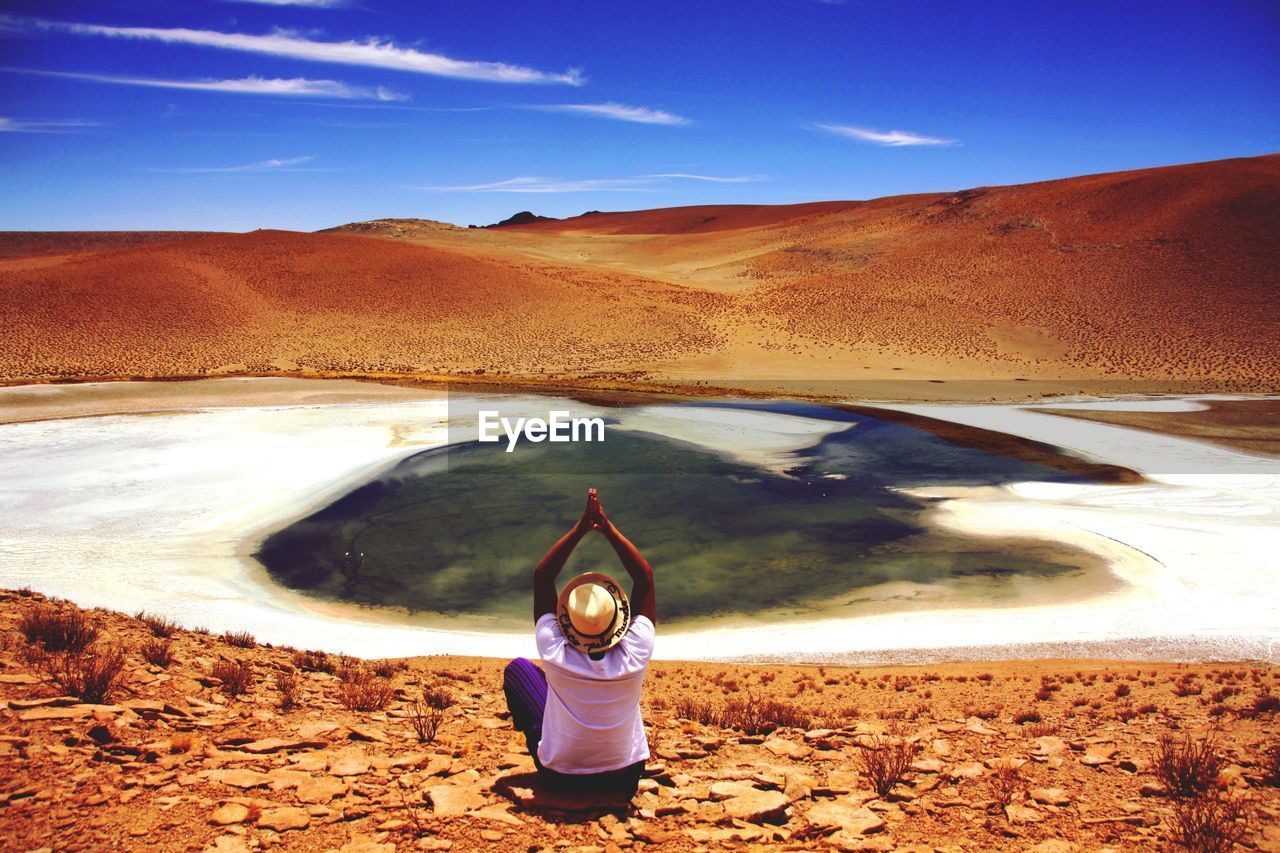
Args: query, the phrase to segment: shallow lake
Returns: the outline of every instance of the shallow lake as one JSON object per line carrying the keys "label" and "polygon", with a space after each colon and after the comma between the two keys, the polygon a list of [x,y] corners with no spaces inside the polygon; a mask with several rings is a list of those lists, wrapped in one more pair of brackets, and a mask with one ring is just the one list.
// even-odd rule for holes
{"label": "shallow lake", "polygon": [[[460,617],[478,627],[513,627],[531,616],[531,568],[579,516],[588,486],[599,489],[605,510],[651,562],[657,575],[660,616],[665,622],[790,617],[913,607],[958,590],[971,602],[999,603],[1098,568],[1099,559],[1078,549],[1035,541],[966,537],[939,530],[927,521],[929,502],[900,492],[928,485],[979,486],[1028,481],[1069,482],[1077,479],[1051,468],[955,444],[919,429],[827,406],[786,402],[698,403],[658,406],[643,412],[627,407],[605,410],[606,441],[559,444],[522,442],[509,454],[504,443],[479,443],[460,415],[451,445],[418,453],[324,508],[268,536],[256,554],[273,578],[289,587],[330,599]],[[626,579],[604,539],[591,535],[576,551],[560,581],[585,570],[604,570]],[[689,440],[664,425],[690,416],[734,429],[733,454],[712,442]],[[786,424],[795,445],[757,460],[746,450],[777,440],[776,424]]]}

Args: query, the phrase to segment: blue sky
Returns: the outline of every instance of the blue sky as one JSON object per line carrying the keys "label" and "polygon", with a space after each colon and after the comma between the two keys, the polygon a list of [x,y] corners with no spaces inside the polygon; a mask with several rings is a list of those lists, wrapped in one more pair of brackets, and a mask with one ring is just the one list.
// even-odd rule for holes
{"label": "blue sky", "polygon": [[315,229],[361,219],[400,215],[483,225],[525,208],[548,215],[706,203],[785,203],[933,191],[1280,151],[1280,5],[1273,2],[912,2],[908,0],[735,0],[731,2],[529,2],[525,0],[256,0],[74,2],[6,0],[0,25],[0,229]]}

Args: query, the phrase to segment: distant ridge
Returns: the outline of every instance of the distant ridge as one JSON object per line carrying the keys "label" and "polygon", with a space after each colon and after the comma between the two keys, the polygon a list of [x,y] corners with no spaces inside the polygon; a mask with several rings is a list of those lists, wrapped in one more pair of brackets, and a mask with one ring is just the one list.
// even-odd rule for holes
{"label": "distant ridge", "polygon": [[850,201],[781,205],[723,205],[590,214],[557,221],[524,211],[523,223],[476,230],[421,219],[380,219],[309,234],[265,230],[241,235],[62,235],[12,238],[0,268],[0,374],[6,379],[291,371],[529,376],[573,382],[724,383],[781,378],[809,384],[856,379],[929,380],[931,398],[963,393],[961,382],[1070,379],[1143,382],[1147,388],[1280,392],[1280,155],[1269,155],[1004,186]]}
{"label": "distant ridge", "polygon": [[551,222],[560,221],[553,218],[534,214],[530,211],[521,211],[502,221],[482,227],[491,228],[524,225],[540,222]]}

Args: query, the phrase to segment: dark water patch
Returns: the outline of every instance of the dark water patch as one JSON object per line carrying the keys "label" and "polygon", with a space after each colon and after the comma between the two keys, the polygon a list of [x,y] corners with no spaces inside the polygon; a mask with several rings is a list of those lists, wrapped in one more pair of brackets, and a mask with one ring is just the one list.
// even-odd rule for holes
{"label": "dark water patch", "polygon": [[[656,568],[661,616],[665,621],[786,610],[800,612],[858,602],[862,590],[895,580],[930,585],[962,580],[1064,577],[1081,572],[1090,559],[1079,551],[958,536],[927,529],[921,519],[928,502],[895,491],[923,485],[995,485],[1010,481],[1071,479],[1061,470],[965,447],[915,428],[853,412],[801,403],[714,405],[815,418],[848,424],[801,453],[786,474],[767,471],[691,444],[643,432],[611,428],[605,443],[521,444],[510,454],[503,444],[464,443],[415,455],[386,474],[266,539],[257,556],[273,577],[289,587],[348,602],[402,607],[415,612],[485,617],[522,624],[531,617],[531,569],[580,514],[587,487],[599,488],[605,508]],[[591,535],[579,546],[561,578],[598,568],[622,577],[612,550],[601,537]]]}

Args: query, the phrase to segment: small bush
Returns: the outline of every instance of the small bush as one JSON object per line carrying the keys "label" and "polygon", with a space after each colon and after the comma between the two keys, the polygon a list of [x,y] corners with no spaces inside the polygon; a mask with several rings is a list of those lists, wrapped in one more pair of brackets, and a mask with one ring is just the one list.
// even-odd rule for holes
{"label": "small bush", "polygon": [[1188,736],[1180,741],[1167,733],[1160,738],[1153,757],[1153,772],[1171,796],[1182,798],[1194,797],[1209,790],[1215,782],[1224,761],[1214,753],[1215,745],[1211,737],[1198,742]]}
{"label": "small bush", "polygon": [[1270,746],[1264,753],[1260,765],[1262,772],[1262,780],[1264,784],[1273,787],[1280,787],[1280,740]]}
{"label": "small bush", "polygon": [[881,798],[886,797],[890,791],[902,778],[910,766],[918,749],[917,745],[897,736],[872,736],[867,743],[860,745],[859,764],[863,774],[870,785]]}
{"label": "small bush", "polygon": [[254,683],[254,670],[250,664],[243,662],[220,660],[213,666],[212,675],[220,680],[224,691],[229,696],[234,697],[244,694]]}
{"label": "small bush", "polygon": [[409,718],[420,743],[429,743],[434,741],[447,712],[456,702],[452,695],[442,688],[433,688],[426,691],[408,707]]}
{"label": "small bush", "polygon": [[1013,722],[1020,725],[1028,723],[1040,723],[1043,717],[1036,711],[1030,710],[1017,713],[1013,718]]}
{"label": "small bush", "polygon": [[164,668],[170,666],[174,660],[171,648],[171,641],[165,639],[153,638],[146,641],[141,645],[139,650],[143,658],[150,664]]}
{"label": "small bush", "polygon": [[1043,721],[1030,723],[1025,727],[1025,731],[1028,737],[1034,738],[1057,734],[1058,729],[1058,725],[1051,721],[1045,720]]}
{"label": "small bush", "polygon": [[276,687],[280,694],[279,707],[286,711],[296,707],[298,703],[298,688],[299,684],[297,676],[291,672],[278,672],[275,677]]}
{"label": "small bush", "polygon": [[783,727],[796,728],[808,728],[812,720],[811,716],[796,705],[774,700],[757,700],[749,696],[746,700],[732,699],[727,702],[723,711],[720,724],[724,727],[736,729],[748,735],[761,735]]}
{"label": "small bush", "polygon": [[391,678],[398,672],[405,671],[408,667],[404,661],[396,661],[382,660],[371,663],[371,669],[375,675],[384,678]]}
{"label": "small bush", "polygon": [[395,696],[395,691],[390,682],[366,670],[353,670],[343,670],[346,674],[339,690],[338,699],[348,710],[366,712],[384,709]]}
{"label": "small bush", "polygon": [[1116,698],[1123,698],[1129,696],[1131,692],[1131,687],[1125,683],[1118,683],[1114,689],[1114,694]]}
{"label": "small bush", "polygon": [[992,798],[1002,806],[1008,806],[1021,789],[1023,784],[1019,767],[1008,761],[998,761],[993,768],[994,772],[989,782]]}
{"label": "small bush", "polygon": [[291,660],[294,666],[299,669],[305,671],[332,674],[335,669],[334,664],[327,653],[322,651],[306,650],[293,653]]}
{"label": "small bush", "polygon": [[118,687],[126,660],[126,652],[121,646],[93,647],[78,651],[64,651],[45,654],[41,660],[41,669],[64,695],[74,696],[86,703],[105,704]]}
{"label": "small bush", "polygon": [[1254,700],[1249,709],[1249,715],[1254,717],[1266,714],[1273,714],[1280,710],[1280,697],[1267,692],[1261,692]]}
{"label": "small bush", "polygon": [[1245,827],[1241,821],[1243,810],[1239,802],[1234,799],[1222,798],[1206,794],[1179,801],[1174,804],[1171,824],[1173,841],[1197,853],[1227,853],[1243,838]]}
{"label": "small bush", "polygon": [[170,638],[180,629],[178,623],[172,619],[148,613],[144,611],[137,614],[136,618],[144,624],[156,638]]}
{"label": "small bush", "polygon": [[61,609],[52,605],[41,605],[26,611],[19,622],[19,629],[29,644],[40,644],[46,652],[82,652],[98,638],[98,627],[79,609]]}
{"label": "small bush", "polygon": [[677,718],[693,720],[705,726],[720,726],[723,719],[723,714],[719,708],[710,701],[687,697],[682,697],[673,704],[673,712]]}
{"label": "small bush", "polygon": [[257,644],[255,637],[252,633],[241,631],[230,631],[222,633],[221,637],[224,642],[234,647],[247,649],[254,648]]}
{"label": "small bush", "polygon": [[1202,695],[1203,690],[1202,685],[1188,681],[1179,681],[1173,689],[1174,696],[1183,697]]}

